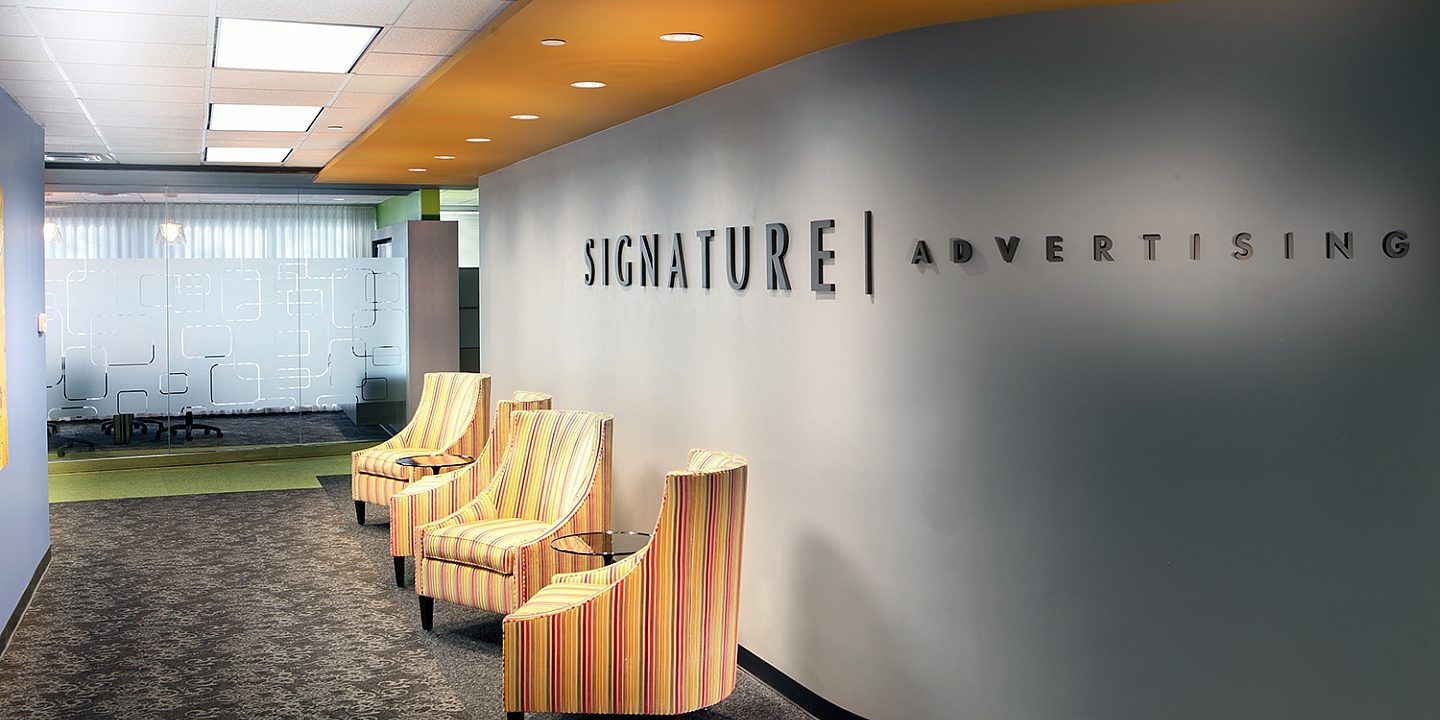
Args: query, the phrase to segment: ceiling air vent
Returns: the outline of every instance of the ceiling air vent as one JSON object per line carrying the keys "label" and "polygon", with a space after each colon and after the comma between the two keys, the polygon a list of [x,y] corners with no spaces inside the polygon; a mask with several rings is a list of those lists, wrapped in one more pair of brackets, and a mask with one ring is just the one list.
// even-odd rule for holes
{"label": "ceiling air vent", "polygon": [[45,162],[56,163],[115,163],[113,156],[107,154],[76,152],[45,152],[44,157]]}

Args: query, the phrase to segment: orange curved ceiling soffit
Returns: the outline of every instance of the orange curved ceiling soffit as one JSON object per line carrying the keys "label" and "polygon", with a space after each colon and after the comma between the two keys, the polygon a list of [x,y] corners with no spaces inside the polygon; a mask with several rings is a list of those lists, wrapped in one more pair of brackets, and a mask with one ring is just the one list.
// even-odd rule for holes
{"label": "orange curved ceiling soffit", "polygon": [[[319,172],[319,182],[471,186],[481,175],[821,49],[909,29],[996,16],[1083,7],[1140,3],[1152,0],[702,0],[518,0],[392,108]],[[660,34],[697,33],[705,39],[687,43],[663,42]],[[581,80],[608,83],[601,89],[576,89],[570,84]],[[564,46],[544,46],[541,39],[565,39]],[[516,114],[539,115],[538,120],[514,120]],[[489,138],[490,142],[467,142],[467,138]]]}

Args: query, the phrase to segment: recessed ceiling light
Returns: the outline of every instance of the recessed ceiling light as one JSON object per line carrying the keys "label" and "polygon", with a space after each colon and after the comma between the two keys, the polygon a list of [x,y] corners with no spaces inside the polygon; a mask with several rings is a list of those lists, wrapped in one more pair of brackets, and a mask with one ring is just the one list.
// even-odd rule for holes
{"label": "recessed ceiling light", "polygon": [[408,168],[408,171],[418,173],[423,172],[427,172],[427,168]]}
{"label": "recessed ceiling light", "polygon": [[220,147],[207,147],[205,151],[205,162],[242,163],[278,163],[283,162],[291,151],[291,148]]}
{"label": "recessed ceiling light", "polygon": [[322,108],[317,106],[229,104],[214,103],[210,107],[209,130],[254,131],[278,131],[301,132],[307,131]]}
{"label": "recessed ceiling light", "polygon": [[662,41],[680,43],[685,43],[696,42],[702,40],[704,36],[694,33],[670,33],[659,36]]}
{"label": "recessed ceiling light", "polygon": [[432,158],[440,160],[452,160],[456,159],[456,156],[450,155],[436,155]]}
{"label": "recessed ceiling light", "polygon": [[220,18],[217,23],[214,68],[225,68],[335,73],[349,73],[379,31],[379,27]]}
{"label": "recessed ceiling light", "polygon": [[466,138],[466,142],[475,143],[484,143],[491,142],[491,138],[485,137],[474,137],[470,138]]}
{"label": "recessed ceiling light", "polygon": [[509,116],[511,119],[525,121],[538,120],[540,116],[532,114],[517,114]]}
{"label": "recessed ceiling light", "polygon": [[607,83],[596,81],[577,81],[570,84],[572,87],[584,89],[593,89],[606,87]]}
{"label": "recessed ceiling light", "polygon": [[332,200],[337,201],[344,201],[345,199],[346,198],[335,197],[337,198],[332,198]]}
{"label": "recessed ceiling light", "polygon": [[327,130],[337,131],[340,130],[344,130],[343,126],[339,125],[328,125]]}
{"label": "recessed ceiling light", "polygon": [[558,38],[547,38],[539,41],[542,46],[557,47],[566,45],[566,41]]}

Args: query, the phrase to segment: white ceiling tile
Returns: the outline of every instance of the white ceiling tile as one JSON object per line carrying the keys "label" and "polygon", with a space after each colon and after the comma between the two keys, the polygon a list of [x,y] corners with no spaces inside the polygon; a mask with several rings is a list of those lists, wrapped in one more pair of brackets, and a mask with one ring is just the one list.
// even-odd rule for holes
{"label": "white ceiling tile", "polygon": [[337,149],[346,147],[359,133],[326,132],[321,131],[310,133],[298,147],[305,150],[326,149]]}
{"label": "white ceiling tile", "polygon": [[198,137],[193,141],[182,141],[132,140],[109,142],[111,148],[116,154],[125,153],[199,153],[201,149],[201,143]]}
{"label": "white ceiling tile", "polygon": [[51,38],[47,42],[57,61],[63,63],[107,64],[137,66],[207,68],[211,61],[205,45],[187,45],[168,43],[124,42],[97,41]]}
{"label": "white ceiling tile", "polygon": [[367,127],[379,115],[379,108],[360,108],[335,106],[327,108],[322,111],[313,125],[316,133],[338,131],[328,131],[328,126],[339,125],[346,131],[353,132],[358,132]]}
{"label": "white ceiling tile", "polygon": [[15,36],[29,36],[33,35],[28,24],[17,7],[0,7],[0,35]]}
{"label": "white ceiling tile", "polygon": [[345,89],[348,92],[385,93],[397,95],[402,94],[415,84],[420,78],[411,76],[391,75],[359,75],[352,77]]}
{"label": "white ceiling tile", "polygon": [[443,30],[408,28],[390,28],[380,36],[371,48],[371,52],[409,54],[450,55],[473,36],[473,32],[466,30]]}
{"label": "white ceiling tile", "polygon": [[84,114],[80,112],[77,104],[74,112],[62,112],[31,110],[30,115],[43,126],[49,127],[56,126],[90,126],[90,119]]}
{"label": "white ceiling tile", "polygon": [[81,113],[82,109],[79,103],[71,97],[49,97],[17,96],[16,100],[29,112],[52,112]]}
{"label": "white ceiling tile", "polygon": [[397,99],[393,94],[376,93],[342,92],[331,105],[337,108],[357,108],[375,110],[384,109]]}
{"label": "white ceiling tile", "polygon": [[261,90],[230,88],[212,88],[210,94],[210,102],[217,103],[291,105],[314,106],[327,106],[335,93],[329,92],[273,90]]}
{"label": "white ceiling tile", "polygon": [[204,17],[45,9],[30,9],[28,13],[40,34],[45,37],[93,40],[162,43],[205,46],[209,40],[210,30],[208,18]]}
{"label": "white ceiling tile", "polygon": [[89,111],[97,116],[102,115],[129,115],[141,120],[148,116],[199,118],[203,124],[208,108],[202,103],[149,102],[144,101],[92,99],[87,99],[84,104]]}
{"label": "white ceiling tile", "polygon": [[45,8],[79,10],[94,10],[101,7],[108,12],[174,15],[186,15],[208,17],[210,0],[104,0],[103,7],[95,0],[26,0],[26,5],[31,8]]}
{"label": "white ceiling tile", "polygon": [[273,132],[217,131],[207,131],[205,135],[205,143],[210,147],[296,147],[305,137],[305,133]]}
{"label": "white ceiling tile", "polygon": [[201,136],[201,131],[193,129],[158,128],[109,127],[102,130],[107,141],[113,144],[118,143],[129,143],[135,141],[194,141],[198,142]]}
{"label": "white ceiling tile", "polygon": [[241,70],[221,68],[211,70],[211,88],[228,88],[274,90],[317,91],[333,93],[339,89],[348,76],[342,74]]}
{"label": "white ceiling tile", "polygon": [[204,87],[173,87],[142,85],[116,85],[97,83],[74,83],[76,91],[82,100],[122,100],[140,102],[198,103],[204,103]]}
{"label": "white ceiling tile", "polygon": [[98,83],[203,88],[205,81],[205,71],[201,69],[166,67],[152,67],[103,64],[63,64],[63,68],[70,81],[77,83]]}
{"label": "white ceiling tile", "polygon": [[207,120],[202,108],[196,107],[194,112],[188,115],[177,115],[173,116],[148,114],[93,114],[94,121],[104,132],[106,128],[133,128],[140,127],[203,130]]}
{"label": "white ceiling tile", "polygon": [[47,136],[75,138],[79,137],[95,139],[99,137],[95,127],[83,121],[76,123],[51,123],[44,126]]}
{"label": "white ceiling tile", "polygon": [[103,143],[96,141],[57,139],[53,141],[46,137],[45,152],[66,152],[85,153],[108,154],[109,150]]}
{"label": "white ceiling tile", "polygon": [[0,82],[0,87],[4,88],[7,93],[13,97],[34,97],[57,98],[68,98],[73,96],[68,86],[63,82],[28,81],[22,80],[5,80]]}
{"label": "white ceiling tile", "polygon": [[302,3],[291,0],[218,0],[217,17],[378,26],[391,24],[401,13],[410,0],[308,0]]}
{"label": "white ceiling tile", "polygon": [[292,167],[322,167],[338,153],[338,149],[318,150],[301,150],[297,149],[288,156],[284,165]]}
{"label": "white ceiling tile", "polygon": [[408,8],[395,25],[403,27],[434,28],[465,30],[479,30],[512,4],[503,0],[472,0],[458,3],[454,0],[412,0]]}
{"label": "white ceiling tile", "polygon": [[32,36],[28,37],[0,35],[0,59],[39,62],[48,62],[49,58],[46,54],[39,38]]}
{"label": "white ceiling tile", "polygon": [[63,82],[64,78],[54,64],[49,62],[39,62],[4,60],[0,60],[0,80],[21,80],[55,82]]}
{"label": "white ceiling tile", "polygon": [[199,165],[201,161],[201,153],[197,152],[171,153],[115,153],[115,159],[121,164],[146,165]]}
{"label": "white ceiling tile", "polygon": [[440,55],[426,55],[367,52],[361,59],[354,70],[357,74],[378,75],[402,75],[418,77],[426,75],[436,66],[447,58]]}

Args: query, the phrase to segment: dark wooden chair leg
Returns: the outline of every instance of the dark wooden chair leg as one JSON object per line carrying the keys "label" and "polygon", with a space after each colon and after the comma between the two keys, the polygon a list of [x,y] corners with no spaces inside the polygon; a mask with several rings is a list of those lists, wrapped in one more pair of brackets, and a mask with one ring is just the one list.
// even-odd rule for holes
{"label": "dark wooden chair leg", "polygon": [[365,502],[361,500],[355,500],[355,504],[357,523],[364,526],[365,520]]}
{"label": "dark wooden chair leg", "polygon": [[422,629],[427,630],[431,630],[433,625],[433,615],[434,599],[426,596],[417,596],[419,599]]}
{"label": "dark wooden chair leg", "polygon": [[404,556],[393,556],[396,584],[397,588],[403,588],[404,584],[406,563]]}

